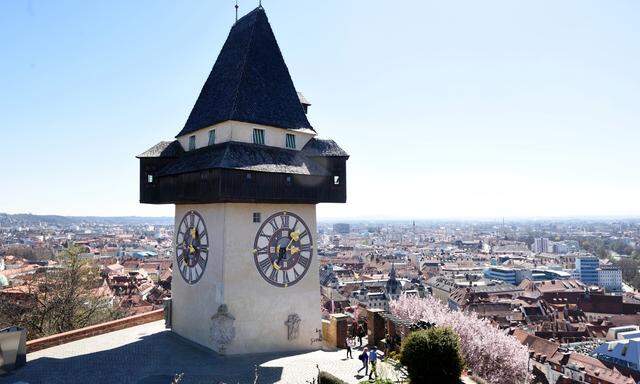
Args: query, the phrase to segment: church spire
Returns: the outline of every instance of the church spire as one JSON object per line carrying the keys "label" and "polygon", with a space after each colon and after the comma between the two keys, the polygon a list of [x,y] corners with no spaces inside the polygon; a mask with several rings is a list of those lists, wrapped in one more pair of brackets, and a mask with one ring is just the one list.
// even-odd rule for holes
{"label": "church spire", "polygon": [[394,295],[399,293],[400,284],[397,279],[396,276],[395,263],[392,263],[391,269],[389,273],[389,278],[386,285],[387,294]]}

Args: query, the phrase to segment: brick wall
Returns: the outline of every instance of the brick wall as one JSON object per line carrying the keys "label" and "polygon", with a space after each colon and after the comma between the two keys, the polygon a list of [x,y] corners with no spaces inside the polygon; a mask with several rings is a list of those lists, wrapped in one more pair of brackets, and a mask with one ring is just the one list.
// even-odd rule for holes
{"label": "brick wall", "polygon": [[27,343],[27,353],[33,352],[51,347],[94,336],[155,321],[163,319],[163,309],[156,310],[137,315],[95,325],[45,337],[28,341]]}
{"label": "brick wall", "polygon": [[367,322],[368,342],[369,346],[374,346],[381,347],[379,343],[385,336],[385,320],[381,315],[385,311],[381,309],[367,309]]}

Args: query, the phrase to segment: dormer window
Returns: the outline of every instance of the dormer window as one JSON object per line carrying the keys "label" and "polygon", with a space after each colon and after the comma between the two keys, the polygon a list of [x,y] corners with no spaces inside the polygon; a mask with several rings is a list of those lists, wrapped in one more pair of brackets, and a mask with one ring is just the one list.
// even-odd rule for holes
{"label": "dormer window", "polygon": [[253,143],[256,144],[264,145],[265,143],[265,137],[264,130],[262,129],[254,129],[253,132]]}
{"label": "dormer window", "polygon": [[191,135],[189,138],[189,143],[188,150],[191,151],[195,150],[196,148],[196,137],[195,135]]}
{"label": "dormer window", "polygon": [[215,144],[215,129],[213,129],[209,131],[208,146]]}
{"label": "dormer window", "polygon": [[295,136],[294,134],[286,134],[286,148],[292,149],[296,149]]}

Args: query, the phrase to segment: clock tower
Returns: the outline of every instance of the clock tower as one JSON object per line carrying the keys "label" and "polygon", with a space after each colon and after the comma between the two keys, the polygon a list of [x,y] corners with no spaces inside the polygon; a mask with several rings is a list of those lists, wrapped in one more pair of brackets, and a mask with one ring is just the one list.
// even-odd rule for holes
{"label": "clock tower", "polygon": [[295,88],[263,7],[259,7],[237,21],[233,26],[184,126],[173,141],[160,142],[140,155],[140,202],[151,204],[175,204],[175,232],[172,271],[172,330],[183,337],[221,353],[229,354],[318,349],[321,324],[319,272],[317,248],[316,204],[324,202],[341,203],[346,202],[346,162],[349,156],[333,140],[320,139],[306,116],[309,103]]}

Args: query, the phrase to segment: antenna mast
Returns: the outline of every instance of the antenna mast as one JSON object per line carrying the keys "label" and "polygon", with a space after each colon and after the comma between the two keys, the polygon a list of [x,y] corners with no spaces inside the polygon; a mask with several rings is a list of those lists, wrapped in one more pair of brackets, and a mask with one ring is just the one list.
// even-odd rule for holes
{"label": "antenna mast", "polygon": [[239,6],[238,4],[238,0],[236,0],[235,3],[235,20],[236,24],[238,20],[238,10]]}

